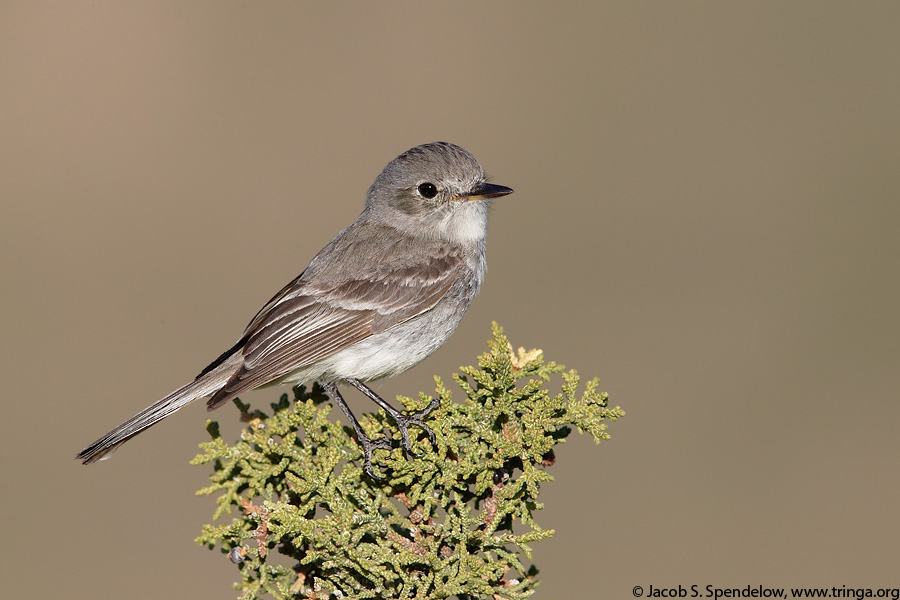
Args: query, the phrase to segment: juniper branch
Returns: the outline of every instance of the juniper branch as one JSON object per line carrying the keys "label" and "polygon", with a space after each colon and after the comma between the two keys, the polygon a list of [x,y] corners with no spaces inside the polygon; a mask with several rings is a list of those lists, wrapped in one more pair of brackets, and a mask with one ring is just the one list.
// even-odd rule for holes
{"label": "juniper branch", "polygon": [[[236,444],[226,444],[213,420],[206,426],[213,440],[200,444],[203,451],[191,463],[214,466],[210,484],[197,494],[217,495],[214,521],[237,512],[229,524],[205,525],[197,542],[225,552],[239,567],[241,600],[260,598],[397,598],[521,600],[530,596],[538,583],[529,545],[555,533],[538,525],[533,514],[544,506],[537,501],[540,485],[553,479],[546,469],[556,461],[553,449],[575,429],[591,435],[597,443],[608,438],[607,423],[625,415],[619,407],[609,408],[607,394],[597,392],[598,380],[589,380],[579,394],[579,375],[554,362],[545,362],[541,350],[514,352],[502,329],[495,322],[488,352],[478,357],[478,367],[464,367],[453,378],[466,396],[463,403],[453,402],[450,389],[436,376],[436,393],[441,405],[429,417],[438,444],[434,450],[424,434],[412,442],[422,457],[407,461],[399,444],[399,435],[384,411],[363,416],[360,422],[370,436],[395,433],[395,449],[375,452],[387,479],[377,482],[363,474],[363,456],[350,428],[330,419],[331,404],[319,386],[295,388],[293,403],[285,393],[268,414],[235,400],[247,427]],[[422,410],[433,399],[422,393],[417,399],[397,397],[408,411]],[[562,379],[560,393],[552,394],[545,387],[558,374]]]}

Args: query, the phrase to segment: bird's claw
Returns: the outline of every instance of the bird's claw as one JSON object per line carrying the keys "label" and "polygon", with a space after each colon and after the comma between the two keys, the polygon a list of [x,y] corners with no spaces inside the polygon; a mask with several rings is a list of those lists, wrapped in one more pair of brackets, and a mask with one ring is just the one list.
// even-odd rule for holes
{"label": "bird's claw", "polygon": [[358,439],[363,448],[364,460],[364,472],[376,481],[386,481],[385,477],[377,475],[372,464],[372,454],[375,449],[383,449],[391,452],[392,446],[390,439],[385,435],[373,440],[363,433],[359,432]]}
{"label": "bird's claw", "polygon": [[392,416],[401,434],[401,438],[402,446],[407,454],[414,458],[419,458],[424,455],[413,451],[409,436],[408,428],[413,425],[418,427],[425,432],[434,448],[437,446],[435,434],[429,426],[424,423],[424,418],[439,406],[439,399],[434,399],[425,409],[409,415],[403,415],[398,412]]}

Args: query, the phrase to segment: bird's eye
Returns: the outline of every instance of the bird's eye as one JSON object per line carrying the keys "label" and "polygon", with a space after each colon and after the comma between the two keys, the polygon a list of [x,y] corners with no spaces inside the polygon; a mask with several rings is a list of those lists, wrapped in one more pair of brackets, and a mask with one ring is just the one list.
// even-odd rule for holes
{"label": "bird's eye", "polygon": [[420,195],[427,199],[431,199],[436,196],[438,191],[436,186],[432,183],[426,182],[419,185],[417,189]]}

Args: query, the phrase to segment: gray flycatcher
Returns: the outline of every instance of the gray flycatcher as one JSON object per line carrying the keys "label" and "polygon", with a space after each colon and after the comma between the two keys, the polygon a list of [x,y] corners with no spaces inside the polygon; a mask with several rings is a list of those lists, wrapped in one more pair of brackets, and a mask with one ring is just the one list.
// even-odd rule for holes
{"label": "gray flycatcher", "polygon": [[420,412],[404,416],[363,383],[402,373],[433,353],[451,336],[478,291],[485,271],[485,241],[489,200],[512,193],[512,189],[486,182],[483,168],[469,152],[453,144],[438,142],[414,147],[391,161],[369,188],[363,213],[315,256],[303,272],[266,303],[247,326],[238,342],[214,361],[192,381],[132,417],[78,453],[75,458],[88,464],[105,458],[122,443],[198,398],[209,397],[207,408],[211,411],[246,391],[269,385],[318,381],[348,417],[364,450],[365,472],[378,480],[371,463],[372,450],[392,448],[386,436],[373,441],[365,434],[336,386],[343,381],[358,389],[389,413],[400,429],[403,449],[412,454],[407,427],[415,424],[434,442],[434,434],[423,420],[438,405],[436,400]]}

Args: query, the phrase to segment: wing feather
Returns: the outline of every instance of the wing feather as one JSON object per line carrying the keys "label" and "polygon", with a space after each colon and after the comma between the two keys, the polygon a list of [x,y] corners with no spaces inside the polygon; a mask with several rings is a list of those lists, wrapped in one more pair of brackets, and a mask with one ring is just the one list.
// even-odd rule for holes
{"label": "wing feather", "polygon": [[445,246],[443,253],[433,254],[429,261],[425,252],[414,265],[404,261],[382,263],[374,272],[345,278],[328,287],[323,286],[319,277],[305,278],[303,273],[282,290],[260,310],[244,332],[242,349],[243,362],[228,381],[208,402],[209,408],[214,408],[246,391],[266,384],[312,364],[373,335],[430,310],[448,293],[466,266],[461,253]]}

